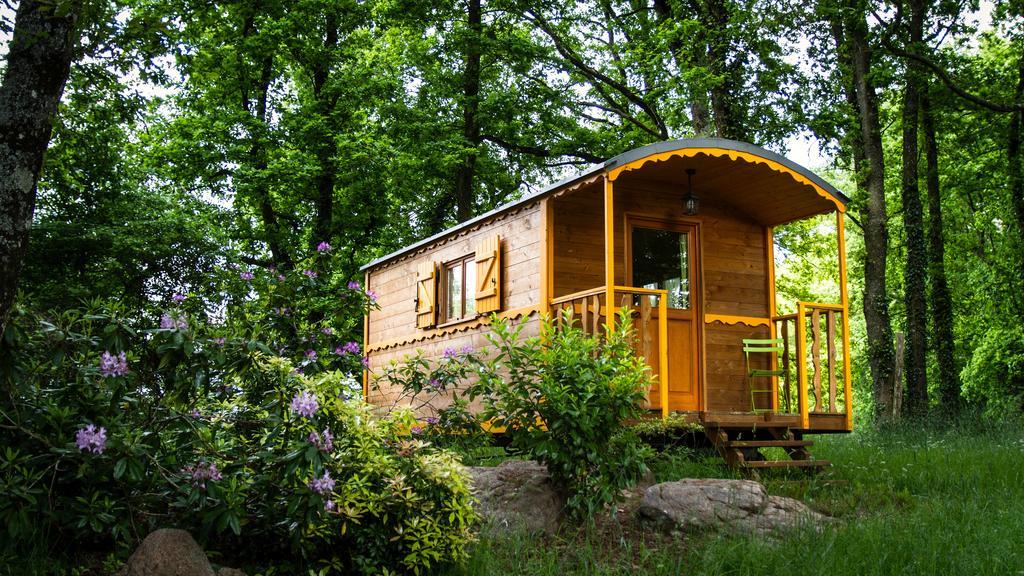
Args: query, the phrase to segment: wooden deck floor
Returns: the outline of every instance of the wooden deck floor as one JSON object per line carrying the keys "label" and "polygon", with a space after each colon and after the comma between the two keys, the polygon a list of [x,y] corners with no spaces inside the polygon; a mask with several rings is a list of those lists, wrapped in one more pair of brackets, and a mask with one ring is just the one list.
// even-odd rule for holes
{"label": "wooden deck floor", "polygon": [[[846,432],[845,414],[819,414],[811,413],[809,419],[811,424],[806,428],[801,428],[800,414],[765,413],[714,411],[688,411],[672,413],[683,416],[687,422],[698,423],[706,427],[713,427],[735,429],[774,428],[787,429],[804,434],[833,433],[839,433]],[[660,418],[660,412],[652,412],[652,416]]]}

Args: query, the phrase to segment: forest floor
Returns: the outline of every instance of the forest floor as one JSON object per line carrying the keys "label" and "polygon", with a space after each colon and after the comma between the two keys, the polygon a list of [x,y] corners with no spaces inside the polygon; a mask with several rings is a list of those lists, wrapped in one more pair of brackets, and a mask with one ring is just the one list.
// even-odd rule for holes
{"label": "forest floor", "polygon": [[[827,574],[831,576],[887,574],[1024,575],[1024,430],[1018,425],[989,425],[962,421],[952,426],[905,426],[884,431],[866,430],[847,435],[813,437],[815,458],[830,460],[833,467],[815,475],[783,471],[760,478],[770,493],[801,499],[813,508],[840,520],[822,531],[806,530],[773,542],[737,536],[662,536],[636,522],[627,502],[613,518],[602,518],[589,528],[564,531],[557,536],[484,533],[472,551],[470,561],[453,575],[680,575]],[[739,477],[722,465],[719,456],[678,447],[661,452],[650,465],[658,481],[703,477]]]}

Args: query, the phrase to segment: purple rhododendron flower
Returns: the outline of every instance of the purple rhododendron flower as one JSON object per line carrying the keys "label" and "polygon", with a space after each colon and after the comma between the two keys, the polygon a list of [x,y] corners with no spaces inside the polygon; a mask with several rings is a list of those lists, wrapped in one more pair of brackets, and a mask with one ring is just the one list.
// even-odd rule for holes
{"label": "purple rhododendron flower", "polygon": [[318,410],[319,405],[315,394],[305,391],[295,395],[291,403],[291,410],[301,416],[308,418],[312,418]]}
{"label": "purple rhododendron flower", "polygon": [[369,368],[369,363],[370,365],[369,358],[365,356],[364,356],[361,361],[362,365],[366,368]]}
{"label": "purple rhododendron flower", "polygon": [[425,420],[426,423],[430,425],[435,425],[439,423],[439,419],[436,417],[427,417]]}
{"label": "purple rhododendron flower", "polygon": [[166,313],[161,316],[160,325],[160,329],[167,329],[188,330],[188,321],[184,318],[179,318]]}
{"label": "purple rhododendron flower", "polygon": [[421,435],[423,432],[423,428],[420,426],[413,426],[410,431],[414,435]]}
{"label": "purple rhododendron flower", "polygon": [[335,486],[335,480],[330,477],[329,471],[325,471],[323,476],[319,478],[314,477],[314,479],[310,481],[308,485],[312,491],[322,496],[330,493]]}
{"label": "purple rhododendron flower", "polygon": [[122,352],[115,356],[106,351],[101,355],[99,367],[102,377],[115,377],[122,376],[128,373],[128,369],[125,352]]}
{"label": "purple rhododendron flower", "polygon": [[321,433],[314,431],[309,434],[308,441],[319,450],[323,452],[329,452],[333,450],[333,437],[328,427]]}
{"label": "purple rhododendron flower", "polygon": [[252,272],[248,271],[242,271],[240,274],[240,278],[247,281],[251,280],[254,278],[254,274]]}
{"label": "purple rhododendron flower", "polygon": [[457,354],[455,348],[450,347],[446,347],[443,352],[443,359],[454,359]]}
{"label": "purple rhododendron flower", "polygon": [[349,281],[347,285],[347,288],[351,290],[357,290],[361,289],[361,284],[357,281],[352,280],[354,281]]}
{"label": "purple rhododendron flower", "polygon": [[323,241],[318,244],[316,248],[317,252],[322,253],[331,251],[331,247],[329,243],[325,241]]}
{"label": "purple rhododendron flower", "polygon": [[324,507],[326,511],[331,512],[335,511],[336,509],[336,503],[332,500],[329,499],[324,502]]}
{"label": "purple rhododendron flower", "polygon": [[83,428],[78,430],[76,434],[76,446],[82,451],[90,451],[94,453],[99,454],[103,452],[105,448],[107,439],[105,428],[101,427],[98,430],[92,423]]}
{"label": "purple rhododendron flower", "polygon": [[211,339],[211,342],[218,345],[222,345],[226,342],[226,338],[222,337],[217,337],[219,338],[215,338]]}
{"label": "purple rhododendron flower", "polygon": [[474,352],[474,348],[471,346],[465,346],[460,349],[460,354],[466,355],[471,354]]}
{"label": "purple rhododendron flower", "polygon": [[328,335],[332,335],[334,330],[330,327],[326,327],[321,330],[322,334]]}
{"label": "purple rhododendron flower", "polygon": [[193,485],[201,489],[206,490],[206,481],[217,481],[221,480],[222,476],[215,463],[210,463],[200,462],[200,463],[188,466],[182,470],[182,474],[190,476],[192,481]]}
{"label": "purple rhododendron flower", "polygon": [[350,341],[339,347],[336,351],[340,350],[339,354],[351,354],[355,355],[360,353],[360,345],[354,341]]}
{"label": "purple rhododendron flower", "polygon": [[180,303],[186,299],[186,296],[179,293],[174,293],[172,296],[172,301],[176,303]]}
{"label": "purple rhododendron flower", "polygon": [[376,302],[378,296],[375,290],[366,290],[366,294],[371,301],[372,302]]}
{"label": "purple rhododendron flower", "polygon": [[277,276],[277,280],[280,282],[284,282],[286,279],[286,277],[282,274],[278,274]]}
{"label": "purple rhododendron flower", "polygon": [[314,271],[309,269],[307,269],[302,273],[306,276],[312,279],[313,278],[317,278],[318,274]]}
{"label": "purple rhododendron flower", "polygon": [[311,349],[306,351],[305,356],[308,360],[315,361],[317,358],[317,353],[315,350]]}
{"label": "purple rhododendron flower", "polygon": [[439,380],[435,378],[433,378],[429,380],[428,384],[430,388],[436,391],[441,389],[441,384]]}

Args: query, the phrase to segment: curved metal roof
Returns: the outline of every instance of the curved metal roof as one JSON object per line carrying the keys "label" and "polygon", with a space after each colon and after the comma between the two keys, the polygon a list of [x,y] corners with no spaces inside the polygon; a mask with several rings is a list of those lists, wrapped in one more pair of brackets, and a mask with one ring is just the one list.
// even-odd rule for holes
{"label": "curved metal roof", "polygon": [[606,161],[603,166],[606,171],[619,167],[652,155],[692,148],[716,148],[752,154],[778,163],[812,181],[845,205],[849,203],[849,197],[808,169],[779,154],[749,143],[734,140],[718,138],[692,138],[658,142],[625,152]]}
{"label": "curved metal roof", "polygon": [[554,193],[560,189],[600,172],[606,172],[652,155],[694,148],[714,148],[741,152],[757,156],[777,163],[794,172],[803,176],[833,196],[845,205],[849,203],[849,197],[808,169],[776,153],[749,143],[721,138],[693,138],[658,142],[628,151],[570,177],[554,183],[521,198],[499,206],[492,210],[372,261],[361,267],[359,271],[364,271],[403,255],[500,214]]}

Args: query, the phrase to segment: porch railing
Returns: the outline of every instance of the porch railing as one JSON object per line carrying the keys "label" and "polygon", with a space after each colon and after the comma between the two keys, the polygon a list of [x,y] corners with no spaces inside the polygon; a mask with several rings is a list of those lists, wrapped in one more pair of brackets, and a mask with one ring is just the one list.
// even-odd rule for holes
{"label": "porch railing", "polygon": [[[660,343],[667,342],[667,291],[633,287],[615,286],[609,291],[606,285],[551,299],[550,306],[557,325],[561,326],[571,317],[588,334],[600,334],[610,314],[613,316],[623,309],[629,309],[637,336],[636,351],[646,361],[658,378],[658,391],[662,416],[668,418],[668,355],[666,346],[653,346],[654,333]],[[609,312],[606,300],[611,293],[613,305]]]}
{"label": "porch railing", "polygon": [[810,415],[846,415],[848,420],[851,404],[851,390],[848,341],[848,335],[843,333],[847,325],[842,305],[799,302],[797,313],[773,317],[777,337],[783,340],[783,352],[778,360],[783,375],[776,378],[777,397],[772,399],[778,412],[794,413],[794,403],[804,428],[809,428]]}

